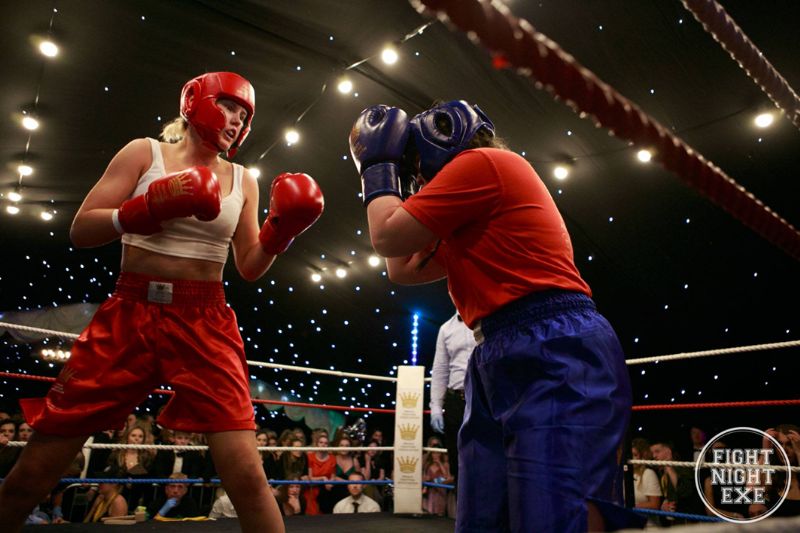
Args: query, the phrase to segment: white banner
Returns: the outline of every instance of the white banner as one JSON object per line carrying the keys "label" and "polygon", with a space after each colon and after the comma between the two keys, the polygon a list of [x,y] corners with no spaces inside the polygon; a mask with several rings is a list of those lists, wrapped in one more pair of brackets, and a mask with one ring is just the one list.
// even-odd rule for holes
{"label": "white banner", "polygon": [[424,366],[399,366],[398,372],[395,425],[394,456],[394,513],[422,513],[422,433],[424,394]]}

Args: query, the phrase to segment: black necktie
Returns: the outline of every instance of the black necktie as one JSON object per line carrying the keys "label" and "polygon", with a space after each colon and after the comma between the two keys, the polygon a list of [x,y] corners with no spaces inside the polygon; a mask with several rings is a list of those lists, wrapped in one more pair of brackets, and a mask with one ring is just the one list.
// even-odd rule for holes
{"label": "black necktie", "polygon": [[353,502],[354,513],[358,513],[358,511],[359,503],[355,502]]}

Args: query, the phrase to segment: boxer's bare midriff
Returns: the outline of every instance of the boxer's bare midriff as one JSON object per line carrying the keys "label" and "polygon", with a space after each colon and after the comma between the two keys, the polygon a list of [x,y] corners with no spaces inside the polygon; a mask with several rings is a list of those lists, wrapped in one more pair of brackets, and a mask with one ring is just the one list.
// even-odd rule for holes
{"label": "boxer's bare midriff", "polygon": [[138,273],[158,277],[172,279],[214,281],[221,281],[224,264],[209,261],[165,255],[129,245],[124,245],[123,249],[121,270],[125,272]]}

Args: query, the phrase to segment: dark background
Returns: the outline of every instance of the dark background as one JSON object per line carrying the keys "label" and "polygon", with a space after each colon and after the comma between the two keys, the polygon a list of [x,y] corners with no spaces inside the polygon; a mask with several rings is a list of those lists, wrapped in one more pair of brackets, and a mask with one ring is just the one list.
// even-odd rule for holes
{"label": "dark background", "polygon": [[[482,107],[512,148],[530,160],[554,196],[572,235],[577,265],[592,287],[598,306],[616,328],[629,358],[791,340],[798,337],[798,263],[657,165],[637,162],[636,148],[607,134],[513,71],[493,69],[489,53],[439,21],[418,34],[406,36],[429,21],[403,0],[186,1],[30,1],[5,4],[0,59],[0,177],[2,240],[0,311],[36,310],[82,302],[100,303],[112,289],[119,266],[120,243],[87,250],[71,248],[68,227],[81,201],[115,153],[132,138],[158,135],[161,125],[176,116],[180,88],[190,78],[207,71],[232,70],[251,80],[258,98],[252,132],[234,161],[261,169],[261,206],[266,210],[270,180],[281,171],[304,171],[317,178],[326,196],[326,213],[257,283],[243,282],[229,261],[225,275],[230,304],[237,312],[250,359],[384,375],[411,359],[412,313],[420,312],[418,363],[430,368],[438,326],[454,312],[444,283],[420,287],[396,287],[366,261],[371,252],[358,178],[349,155],[347,134],[360,110],[378,102],[402,107],[414,115],[436,99],[463,98]],[[513,0],[507,6],[689,144],[795,226],[799,225],[797,168],[800,161],[800,131],[778,115],[772,127],[761,130],[752,125],[755,114],[775,108],[764,93],[677,1],[565,0],[536,2]],[[636,405],[649,404],[797,398],[797,348],[631,366]],[[720,2],[791,85],[800,86],[798,21],[800,3],[791,0],[759,2],[739,0]],[[291,400],[391,408],[395,390],[388,384],[251,368],[251,374]],[[668,433],[683,439],[695,422],[713,432],[738,424],[766,428],[782,422],[800,422],[796,407],[635,412],[633,429],[646,436]],[[5,335],[0,350],[1,370],[53,376],[58,369],[36,359],[41,345],[16,345]],[[10,379],[0,381],[3,406],[15,411],[17,397],[45,394],[44,384]],[[7,196],[20,182],[15,168],[23,159],[36,170],[22,181],[21,213],[6,214]],[[62,48],[56,59],[44,58],[33,44],[49,32]],[[43,125],[31,135],[17,121],[22,110],[37,113]],[[389,67],[377,57],[384,44],[397,43],[401,60]],[[277,427],[291,423],[278,412],[259,408],[260,422]],[[551,176],[554,163],[571,160],[571,176],[560,182]],[[340,95],[335,82],[348,73],[357,94]],[[281,137],[293,125],[302,135],[299,143],[288,147]],[[391,431],[391,417],[371,414],[367,422]],[[56,213],[49,223],[38,218],[42,208]],[[349,271],[343,281],[332,274],[340,265]],[[324,276],[319,284],[309,280],[314,271]],[[147,409],[162,401],[154,396]]]}

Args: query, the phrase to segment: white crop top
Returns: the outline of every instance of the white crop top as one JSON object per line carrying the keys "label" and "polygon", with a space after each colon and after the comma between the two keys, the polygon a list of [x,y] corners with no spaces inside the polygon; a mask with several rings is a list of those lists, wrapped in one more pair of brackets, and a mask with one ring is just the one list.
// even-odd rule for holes
{"label": "white crop top", "polygon": [[[163,231],[150,236],[128,233],[122,235],[122,243],[166,255],[190,258],[222,263],[227,261],[229,245],[238,223],[244,200],[242,183],[244,170],[241,165],[233,164],[233,184],[230,194],[222,198],[220,215],[212,221],[200,221],[193,216],[172,219],[161,223]],[[149,138],[151,145],[152,163],[149,169],[141,176],[131,197],[144,194],[151,182],[166,175],[164,162],[159,141]]]}

